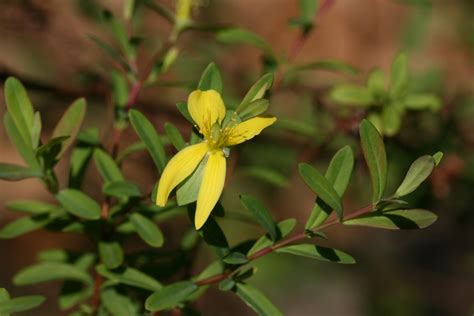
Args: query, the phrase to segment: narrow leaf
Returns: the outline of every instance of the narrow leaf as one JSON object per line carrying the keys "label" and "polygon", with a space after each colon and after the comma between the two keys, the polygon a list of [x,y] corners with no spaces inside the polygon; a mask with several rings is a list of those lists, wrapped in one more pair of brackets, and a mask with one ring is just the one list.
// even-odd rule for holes
{"label": "narrow leaf", "polygon": [[13,77],[9,77],[5,82],[4,90],[7,109],[9,114],[17,129],[23,141],[28,148],[33,148],[32,143],[32,128],[34,125],[34,114],[32,105],[25,88],[19,80]]}
{"label": "narrow leaf", "polygon": [[0,302],[0,315],[4,315],[8,316],[11,313],[16,313],[25,311],[33,309],[37,307],[43,303],[47,299],[43,296],[37,295],[32,295],[30,296],[26,296],[18,297],[4,301]]}
{"label": "narrow leaf", "polygon": [[136,307],[128,296],[122,295],[115,291],[116,290],[111,288],[107,288],[101,291],[101,301],[107,310],[113,316],[124,316],[137,315],[138,312]]}
{"label": "narrow leaf", "polygon": [[341,199],[337,192],[335,190],[330,182],[313,167],[310,165],[302,162],[299,166],[299,172],[305,183],[309,186],[312,191],[318,195],[318,197],[335,210],[341,218],[343,210]]}
{"label": "narrow leaf", "polygon": [[[277,228],[278,232],[277,232],[279,239],[286,237],[294,228],[296,224],[296,220],[292,218],[290,218],[277,223]],[[257,240],[249,251],[248,250],[247,256],[250,256],[260,250],[267,247],[272,245],[274,243],[268,235],[269,234],[265,234]]]}
{"label": "narrow leaf", "polygon": [[183,137],[179,131],[172,123],[166,122],[165,125],[165,131],[171,143],[172,143],[176,150],[180,150],[184,148],[186,145]]}
{"label": "narrow leaf", "polygon": [[255,101],[263,98],[268,90],[270,90],[274,80],[274,75],[271,73],[267,73],[258,80],[254,84],[249,90],[235,111],[241,116],[247,105]]}
{"label": "narrow leaf", "polygon": [[264,294],[255,288],[247,284],[238,283],[237,285],[236,294],[251,308],[259,315],[264,316],[270,316],[268,315],[276,316],[283,315]]}
{"label": "narrow leaf", "polygon": [[45,261],[23,269],[15,275],[13,281],[15,285],[28,285],[42,282],[60,280],[74,280],[89,284],[93,283],[91,276],[83,270],[73,265],[59,262]]}
{"label": "narrow leaf", "polygon": [[232,252],[227,255],[227,256],[223,258],[223,262],[228,263],[226,264],[239,265],[244,264],[248,262],[248,259],[246,255],[238,252]]}
{"label": "narrow leaf", "polygon": [[269,106],[269,101],[266,99],[258,99],[241,107],[240,113],[238,112],[241,120],[246,120],[264,113],[268,108]]}
{"label": "narrow leaf", "polygon": [[371,105],[374,101],[373,97],[370,91],[366,87],[346,84],[342,84],[337,86],[332,89],[330,93],[330,97],[334,102],[346,105],[361,106],[365,107]]}
{"label": "narrow leaf", "polygon": [[115,162],[113,158],[107,153],[103,150],[98,148],[94,150],[93,158],[94,156],[94,161],[98,170],[105,182],[119,181],[124,180],[123,176],[118,166]]}
{"label": "narrow leaf", "polygon": [[139,270],[129,267],[124,268],[120,269],[116,269],[113,271],[108,270],[104,265],[99,265],[96,269],[99,274],[108,279],[112,281],[116,281],[127,285],[136,287],[152,291],[158,291],[163,287],[160,282],[151,277],[144,273]]}
{"label": "narrow leaf", "polygon": [[250,31],[244,29],[238,28],[230,28],[218,32],[216,37],[219,42],[226,44],[246,44],[251,45],[259,49],[263,52],[266,57],[272,60],[276,60],[275,55],[272,49],[267,42],[258,35]]}
{"label": "narrow leaf", "polygon": [[435,166],[435,161],[433,157],[429,155],[426,155],[419,158],[413,162],[408,171],[404,179],[395,194],[398,197],[406,195],[416,190],[422,182],[423,182],[427,179],[433,170]]}
{"label": "narrow leaf", "polygon": [[422,209],[409,209],[405,210],[398,210],[383,212],[375,212],[356,218],[345,221],[342,223],[346,225],[365,226],[377,228],[393,230],[404,229],[417,229],[424,228],[431,225],[437,220],[437,216],[433,213]]}
{"label": "narrow leaf", "polygon": [[6,203],[6,207],[11,210],[21,212],[32,214],[38,214],[47,213],[59,207],[45,202],[40,201],[25,199],[20,199],[11,201]]}
{"label": "narrow leaf", "polygon": [[[354,164],[354,158],[352,150],[349,146],[345,146],[336,153],[332,159],[326,172],[325,177],[332,186],[340,198],[342,198],[348,186]],[[320,225],[328,218],[332,210],[321,198],[317,198],[316,202],[312,210],[312,212],[305,225],[305,229],[311,229]]]}
{"label": "narrow leaf", "polygon": [[408,62],[406,54],[401,53],[395,59],[392,64],[391,71],[390,95],[394,97],[399,97],[405,93],[407,88],[408,78]]}
{"label": "narrow leaf", "polygon": [[0,239],[9,239],[17,237],[41,228],[51,223],[58,217],[65,214],[65,212],[59,209],[53,214],[40,214],[32,216],[26,216],[9,223],[0,229]]}
{"label": "narrow leaf", "polygon": [[57,157],[61,157],[64,153],[70,146],[75,139],[80,129],[83,120],[85,116],[87,106],[84,98],[80,98],[73,102],[63,115],[53,131],[52,138],[55,138],[63,136],[69,136],[62,144],[61,150]]}
{"label": "narrow leaf", "polygon": [[148,297],[145,303],[145,308],[150,311],[160,311],[174,308],[176,306],[186,299],[198,289],[197,285],[191,282],[187,281],[182,281],[164,287],[160,290]]}
{"label": "narrow leaf", "polygon": [[253,197],[246,195],[241,195],[240,200],[244,207],[251,212],[261,226],[266,229],[270,236],[272,240],[276,241],[277,237],[277,229],[275,223],[272,218],[269,212],[263,204],[263,203]]}
{"label": "narrow leaf", "polygon": [[360,133],[361,143],[364,155],[370,174],[372,186],[372,200],[374,204],[382,198],[387,180],[387,161],[384,143],[382,137],[372,123],[364,118],[359,129]]}
{"label": "narrow leaf", "polygon": [[56,197],[59,202],[65,209],[65,210],[74,215],[85,219],[94,220],[99,219],[101,214],[101,208],[99,204],[91,198],[85,194],[80,191],[73,189],[64,189],[57,194]]}
{"label": "narrow leaf", "polygon": [[146,145],[151,156],[156,166],[160,172],[162,172],[167,162],[166,155],[162,142],[160,137],[151,123],[142,113],[136,110],[131,110],[129,113],[131,123],[136,132],[140,138]]}
{"label": "narrow leaf", "polygon": [[98,247],[100,256],[102,261],[108,269],[113,269],[119,267],[122,263],[124,259],[124,254],[122,249],[119,243],[114,241],[109,242],[101,241]]}
{"label": "narrow leaf", "polygon": [[135,213],[130,216],[130,220],[139,236],[148,244],[153,247],[160,247],[164,244],[164,239],[163,235],[161,231],[156,224],[147,218],[142,215],[138,213]]}
{"label": "narrow leaf", "polygon": [[0,163],[0,179],[10,181],[14,181],[23,180],[23,179],[36,177],[38,178],[42,177],[42,173],[40,171],[29,169],[31,168],[21,166],[14,164],[4,163]]}
{"label": "narrow leaf", "polygon": [[286,253],[320,260],[334,262],[344,264],[354,264],[355,262],[354,258],[348,254],[336,249],[329,248],[311,244],[298,244],[276,249],[275,251],[279,253]]}
{"label": "narrow leaf", "polygon": [[42,169],[37,159],[34,151],[32,147],[30,142],[25,141],[17,126],[15,124],[8,111],[4,116],[4,123],[5,129],[12,144],[13,144],[29,167],[34,170],[42,170]]}
{"label": "narrow leaf", "polygon": [[103,191],[106,195],[114,196],[119,198],[138,197],[142,195],[138,186],[133,183],[125,181],[117,180],[119,181],[106,182],[108,183],[104,184]]}
{"label": "narrow leaf", "polygon": [[220,93],[222,93],[222,86],[223,88],[222,80],[220,72],[218,68],[214,63],[210,63],[203,72],[200,79],[198,86],[198,89],[203,91],[208,90],[214,90]]}

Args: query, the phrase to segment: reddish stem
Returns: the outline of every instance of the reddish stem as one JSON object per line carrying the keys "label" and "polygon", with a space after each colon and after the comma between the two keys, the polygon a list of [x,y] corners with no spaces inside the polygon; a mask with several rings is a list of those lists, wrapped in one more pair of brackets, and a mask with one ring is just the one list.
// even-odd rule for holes
{"label": "reddish stem", "polygon": [[[281,241],[271,246],[266,247],[247,257],[248,261],[252,261],[268,254],[272,252],[277,249],[281,248],[285,246],[302,240],[308,238],[308,233],[305,231],[286,239]],[[202,280],[195,283],[199,286],[208,285],[220,282],[229,276],[234,271],[225,271],[224,273],[218,274]],[[355,211],[345,218],[345,220],[349,220],[364,214],[372,210],[374,206],[370,205]],[[334,225],[340,223],[339,219],[336,218],[320,226],[316,229],[311,231],[314,233],[323,229]]]}

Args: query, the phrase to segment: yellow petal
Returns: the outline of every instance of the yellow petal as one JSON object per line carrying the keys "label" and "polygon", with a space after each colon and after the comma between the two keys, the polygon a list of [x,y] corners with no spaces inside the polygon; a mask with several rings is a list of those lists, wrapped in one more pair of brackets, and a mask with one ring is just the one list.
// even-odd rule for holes
{"label": "yellow petal", "polygon": [[209,135],[212,125],[217,122],[221,123],[226,114],[226,109],[223,101],[219,93],[214,90],[208,90],[204,91],[196,90],[189,95],[188,102],[188,110],[195,123],[197,124],[202,134]]}
{"label": "yellow petal", "polygon": [[202,142],[200,143],[186,147],[180,151],[169,161],[164,170],[159,182],[157,194],[156,203],[159,206],[163,206],[167,203],[168,197],[171,192],[175,187],[189,176],[195,169],[208,151],[208,147],[206,143]]}
{"label": "yellow petal", "polygon": [[230,130],[225,145],[228,146],[236,145],[241,143],[252,138],[257,135],[265,128],[271,125],[276,121],[276,117],[255,117],[240,123]]}
{"label": "yellow petal", "polygon": [[218,150],[211,153],[206,164],[203,174],[203,178],[198,195],[195,217],[195,225],[196,229],[200,229],[205,223],[214,207],[218,201],[222,192],[224,186],[226,171],[226,161],[222,151]]}

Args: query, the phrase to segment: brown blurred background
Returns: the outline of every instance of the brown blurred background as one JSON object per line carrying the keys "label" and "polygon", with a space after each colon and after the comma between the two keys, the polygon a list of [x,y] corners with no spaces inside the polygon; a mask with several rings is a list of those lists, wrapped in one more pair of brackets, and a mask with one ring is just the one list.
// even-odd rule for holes
{"label": "brown blurred background", "polygon": [[[364,82],[367,71],[377,66],[387,71],[394,56],[402,49],[410,54],[410,69],[417,74],[431,74],[434,82],[429,88],[443,98],[444,107],[439,114],[417,114],[407,118],[399,136],[388,141],[388,152],[398,181],[411,160],[422,154],[445,150],[446,158],[431,179],[412,199],[416,205],[435,211],[439,216],[438,222],[424,231],[391,232],[358,228],[333,227],[328,232],[332,245],[350,252],[359,262],[354,266],[340,266],[273,254],[258,261],[259,272],[253,280],[287,315],[471,315],[474,311],[474,247],[472,197],[474,178],[474,108],[474,2],[470,0],[442,1],[414,1],[368,0],[336,0],[330,8],[318,17],[317,26],[296,58],[296,62],[303,63],[325,58],[336,58],[357,66],[363,72],[356,76],[345,76],[324,72],[305,72],[299,79],[299,85],[317,95],[338,81]],[[11,75],[18,77],[27,87],[36,109],[42,112],[43,138],[48,137],[63,111],[76,97],[85,96],[89,104],[85,127],[99,126],[105,143],[110,140],[113,116],[104,99],[108,86],[108,59],[86,35],[93,34],[106,39],[108,35],[95,19],[96,0],[0,0],[0,83]],[[209,33],[189,32],[180,39],[181,58],[164,79],[196,82],[206,64],[214,60],[222,70],[226,96],[231,98],[241,97],[261,71],[260,52],[254,48],[245,46],[224,47],[215,43]],[[297,16],[297,0],[202,0],[194,15],[201,21],[237,25],[251,30],[265,38],[278,54],[284,55],[298,34],[296,29],[288,27],[288,19]],[[91,245],[76,236],[40,231],[12,240],[0,240],[0,287],[6,286],[13,296],[35,293],[48,295],[48,301],[31,315],[61,315],[54,300],[59,290],[58,284],[26,287],[14,287],[10,281],[15,272],[34,261],[38,250],[59,247],[70,249],[92,249]],[[256,186],[278,219],[294,217],[304,224],[314,199],[296,174],[296,163],[288,166],[289,183],[274,187]],[[174,108],[175,103],[186,98],[188,90],[177,87],[155,87],[141,93],[138,108],[148,114],[158,130],[162,132],[164,121],[171,121],[185,131],[190,129]],[[3,208],[5,201],[20,198],[30,198],[52,201],[51,197],[37,180],[19,182],[0,182],[0,220],[1,226],[17,216]],[[230,294],[212,289],[197,303],[204,315],[252,315],[251,311]],[[169,25],[154,13],[145,11],[140,31],[147,40],[138,54],[144,65],[169,32]],[[309,92],[309,102],[293,85],[274,93],[271,109],[277,114],[304,116],[305,104],[314,100]],[[149,188],[157,179],[150,176],[153,165],[145,154],[135,156],[124,165],[125,174],[142,187]],[[346,209],[357,209],[369,194],[363,163],[359,162],[346,201]],[[224,204],[237,209],[237,194],[253,186],[253,182],[240,174],[238,168],[223,198]],[[3,128],[0,128],[0,158],[2,162],[22,163],[20,156],[10,144]],[[256,234],[258,230],[228,221],[222,221],[231,241],[241,240],[241,231]],[[324,168],[337,147],[337,143],[322,148],[311,161]],[[100,190],[99,178],[94,170],[89,170],[86,191],[97,197]],[[304,157],[305,142],[297,142],[284,153],[294,158]],[[120,14],[120,0],[102,0],[100,5]],[[67,162],[63,161],[57,168],[61,183],[67,179]],[[136,139],[133,131],[127,130],[124,143],[130,143]],[[340,141],[356,145],[353,131]],[[172,221],[162,228],[173,237]],[[5,111],[3,94],[0,99],[0,115]],[[243,156],[254,148],[249,146],[242,149]],[[294,137],[274,132],[274,137]],[[204,262],[207,254],[201,254],[198,262]],[[171,7],[174,1],[159,1]],[[275,140],[273,146],[279,148],[282,144]]]}

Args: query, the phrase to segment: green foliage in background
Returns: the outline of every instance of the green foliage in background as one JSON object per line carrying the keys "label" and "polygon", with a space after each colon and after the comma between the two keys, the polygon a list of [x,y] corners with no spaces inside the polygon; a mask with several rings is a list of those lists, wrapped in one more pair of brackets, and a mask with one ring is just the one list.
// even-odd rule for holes
{"label": "green foliage in background", "polygon": [[[160,176],[175,152],[202,141],[186,103],[177,102],[176,111],[193,131],[187,136],[170,121],[157,130],[152,118],[139,109],[137,99],[140,92],[158,83],[182,56],[177,44],[182,33],[205,30],[215,35],[215,40],[224,45],[251,45],[262,52],[262,74],[242,97],[226,99],[227,87],[217,64],[211,63],[202,70],[202,76],[191,84],[192,88],[204,91],[213,90],[223,94],[227,109],[223,126],[231,120],[244,121],[272,110],[272,92],[307,70],[329,70],[345,74],[357,74],[356,68],[337,60],[319,60],[304,64],[295,63],[291,51],[285,56],[278,56],[262,37],[239,27],[205,25],[192,19],[192,0],[178,0],[175,12],[153,0],[124,0],[123,17],[118,17],[107,11],[100,15],[100,20],[114,38],[114,44],[92,35],[91,40],[110,57],[115,66],[109,78],[114,113],[113,140],[111,145],[99,137],[99,127],[85,129],[82,125],[87,112],[86,100],[81,98],[71,104],[57,123],[49,140],[42,132],[41,114],[34,109],[26,90],[18,79],[11,77],[5,82],[4,91],[7,108],[4,118],[4,127],[12,144],[23,158],[24,165],[0,163],[0,179],[12,182],[35,177],[43,182],[54,202],[49,203],[35,199],[7,201],[6,208],[24,215],[0,228],[0,239],[12,239],[36,230],[45,229],[61,234],[78,234],[88,238],[95,250],[74,252],[67,249],[51,249],[38,253],[36,264],[20,269],[13,279],[13,284],[23,286],[60,280],[62,288],[56,300],[60,309],[70,311],[72,315],[150,315],[159,311],[180,310],[186,315],[198,314],[194,304],[212,286],[239,298],[259,315],[282,315],[276,302],[271,302],[259,289],[248,283],[256,272],[254,261],[273,252],[335,263],[352,264],[357,262],[352,255],[331,246],[331,239],[322,232],[330,226],[362,226],[392,230],[425,228],[435,222],[438,217],[433,213],[410,204],[404,199],[426,180],[441,161],[442,153],[428,153],[413,161],[396,190],[387,192],[389,158],[386,152],[383,135],[394,136],[399,131],[404,115],[410,115],[409,110],[439,110],[441,100],[433,94],[410,92],[406,54],[397,55],[392,65],[389,86],[382,70],[377,68],[370,73],[366,85],[338,84],[329,93],[330,99],[338,104],[363,107],[366,115],[358,125],[359,137],[338,147],[325,170],[307,160],[292,161],[288,169],[296,169],[314,198],[314,204],[304,223],[298,224],[295,218],[276,219],[271,209],[253,192],[238,192],[242,213],[263,232],[257,236],[243,236],[242,242],[232,244],[221,224],[222,217],[232,219],[232,214],[223,203],[217,203],[203,227],[196,231],[194,225],[197,193],[202,183],[204,161],[175,191],[176,199],[171,198],[163,208],[156,205],[157,186],[148,191],[140,187],[123,171],[122,164],[136,152],[147,152]],[[287,185],[289,176],[277,166],[281,157],[272,153],[270,138],[283,138],[286,132],[310,142],[329,136],[317,135],[313,122],[303,122],[278,116],[278,123],[262,132],[253,148],[253,159],[237,169],[270,187]],[[141,42],[132,27],[144,10],[156,13],[173,25],[170,34],[147,69],[137,57]],[[356,168],[367,173],[371,183],[371,197],[360,210],[345,209],[344,196]],[[316,25],[319,1],[299,0],[299,15],[289,22],[305,39]],[[11,298],[5,289],[0,289],[0,316],[38,307],[45,297],[35,296]],[[162,222],[187,217],[187,230],[177,247],[171,248]],[[207,266],[197,275],[183,275],[182,271],[193,259],[201,244],[215,253],[207,262]],[[92,194],[84,186],[86,172],[93,164],[101,180],[101,192]],[[56,164],[67,159],[69,178],[63,183],[58,182]],[[135,132],[137,141],[125,148],[120,147],[121,135],[126,131]],[[131,237],[138,238],[144,248],[139,251],[126,247]],[[223,153],[232,158],[237,156],[225,146]],[[366,164],[357,165],[359,151]],[[173,267],[159,262],[172,258]]]}

